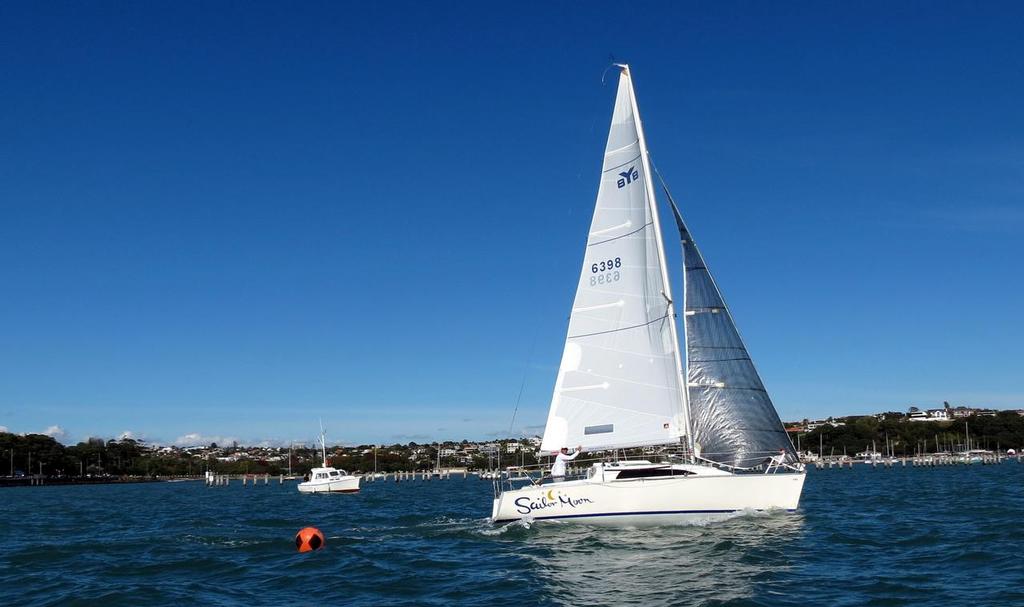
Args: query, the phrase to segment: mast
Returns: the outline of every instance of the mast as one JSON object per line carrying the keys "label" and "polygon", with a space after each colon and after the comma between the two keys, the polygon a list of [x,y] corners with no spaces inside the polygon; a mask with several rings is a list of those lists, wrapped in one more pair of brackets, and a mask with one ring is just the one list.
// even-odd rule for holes
{"label": "mast", "polygon": [[321,434],[320,439],[322,450],[322,458],[323,460],[322,467],[327,468],[328,466],[326,455],[325,433],[321,419],[320,424]]}
{"label": "mast", "polygon": [[[629,65],[625,64],[614,64],[625,73],[629,80],[630,100],[638,138],[642,165],[646,176],[645,188],[659,255],[659,262],[664,289],[662,294],[666,299],[671,338],[673,342],[677,377],[680,387],[680,402],[683,430],[685,434],[686,445],[691,454],[694,450],[693,437],[690,421],[688,390],[688,382],[683,370],[680,341],[677,334],[675,309],[668,272],[656,199],[653,188],[653,173],[651,169],[648,150],[640,116]],[[685,289],[685,271],[684,276],[684,293]]]}

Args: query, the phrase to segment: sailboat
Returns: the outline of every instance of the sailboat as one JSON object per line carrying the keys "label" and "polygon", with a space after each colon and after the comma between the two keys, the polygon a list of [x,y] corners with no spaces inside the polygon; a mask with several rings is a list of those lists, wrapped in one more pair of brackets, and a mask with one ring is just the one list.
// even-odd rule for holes
{"label": "sailboat", "polygon": [[328,464],[326,453],[326,445],[325,432],[321,423],[320,441],[322,452],[322,466],[313,468],[310,473],[309,480],[299,483],[298,490],[303,493],[325,493],[329,492],[348,493],[358,492],[360,487],[360,477],[351,475],[344,470],[335,469]]}
{"label": "sailboat", "polygon": [[301,478],[303,476],[294,474],[292,468],[293,449],[294,445],[290,443],[289,445],[288,464],[288,468],[287,475],[284,476],[284,480],[296,480]]}
{"label": "sailboat", "polygon": [[678,229],[683,259],[683,341],[677,336],[676,303],[673,299],[654,188],[652,167],[640,119],[629,66],[616,63],[620,73],[616,99],[606,147],[599,189],[541,448],[549,452],[579,446],[586,452],[613,452],[640,447],[663,454],[661,461],[621,459],[593,462],[580,478],[552,479],[520,488],[496,482],[491,520],[498,523],[522,519],[618,525],[667,524],[687,520],[724,518],[739,511],[796,510],[805,480],[804,469],[738,332],[734,320],[667,187],[661,182]]}
{"label": "sailboat", "polygon": [[374,459],[374,471],[371,477],[372,480],[386,479],[386,474],[378,471],[378,467],[377,454],[378,449],[377,445],[374,445],[373,453]]}

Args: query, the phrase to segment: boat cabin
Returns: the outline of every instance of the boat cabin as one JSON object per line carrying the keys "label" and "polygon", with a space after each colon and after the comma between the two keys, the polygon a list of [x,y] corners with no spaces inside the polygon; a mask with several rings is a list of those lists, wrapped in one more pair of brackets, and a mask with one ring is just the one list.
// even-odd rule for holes
{"label": "boat cabin", "polygon": [[312,471],[311,480],[332,480],[349,474],[343,470],[338,470],[331,468],[314,468]]}
{"label": "boat cabin", "polygon": [[729,473],[719,469],[690,464],[655,463],[645,460],[629,460],[609,463],[595,463],[587,471],[586,480],[592,482],[624,481],[635,480],[654,480],[680,478],[691,476],[729,476]]}

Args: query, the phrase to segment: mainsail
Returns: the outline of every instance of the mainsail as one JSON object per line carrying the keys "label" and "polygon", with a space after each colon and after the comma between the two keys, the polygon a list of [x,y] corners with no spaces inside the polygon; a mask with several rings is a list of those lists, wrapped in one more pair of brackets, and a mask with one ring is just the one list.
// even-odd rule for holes
{"label": "mainsail", "polygon": [[665,186],[665,192],[673,211],[682,242],[684,271],[684,312],[686,335],[686,362],[690,418],[695,443],[699,444],[703,458],[738,467],[750,467],[764,462],[766,458],[784,452],[787,461],[795,463],[797,458],[793,445],[757,372],[722,296],[671,195]]}
{"label": "mainsail", "polygon": [[678,442],[687,432],[675,323],[648,163],[628,70],[623,66],[604,158],[602,175],[581,271],[541,449],[550,451],[580,445],[591,450]]}

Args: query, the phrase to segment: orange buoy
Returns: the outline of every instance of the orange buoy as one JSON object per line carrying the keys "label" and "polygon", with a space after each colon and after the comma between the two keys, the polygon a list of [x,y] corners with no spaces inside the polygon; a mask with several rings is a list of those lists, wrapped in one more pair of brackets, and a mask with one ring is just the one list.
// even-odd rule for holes
{"label": "orange buoy", "polygon": [[323,547],[325,543],[325,538],[321,531],[314,527],[305,527],[298,532],[295,537],[295,542],[298,552],[305,552],[317,550]]}

